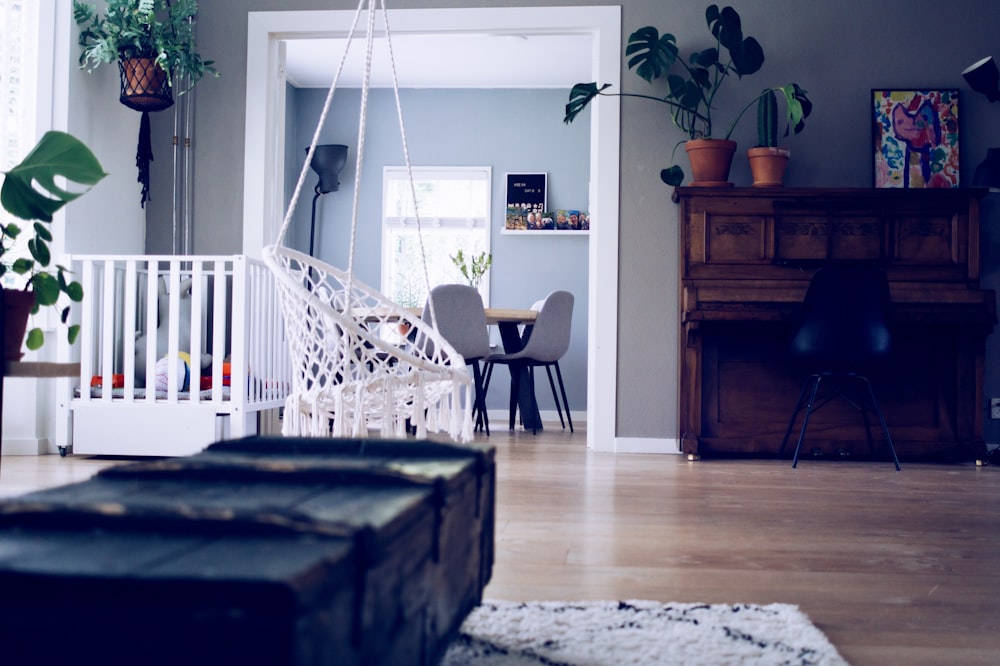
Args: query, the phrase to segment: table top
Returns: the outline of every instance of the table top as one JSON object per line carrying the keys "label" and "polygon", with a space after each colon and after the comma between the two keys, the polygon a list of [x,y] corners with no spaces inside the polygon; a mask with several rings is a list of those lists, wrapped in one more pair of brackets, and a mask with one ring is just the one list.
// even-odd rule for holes
{"label": "table top", "polygon": [[509,323],[533,323],[537,318],[538,311],[527,309],[497,308],[485,308],[486,316],[488,324]]}

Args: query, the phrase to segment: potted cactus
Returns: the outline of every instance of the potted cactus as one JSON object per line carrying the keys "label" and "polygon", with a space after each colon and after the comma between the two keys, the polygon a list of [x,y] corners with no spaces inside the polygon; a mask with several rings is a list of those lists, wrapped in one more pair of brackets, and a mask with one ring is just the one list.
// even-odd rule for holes
{"label": "potted cactus", "polygon": [[758,145],[747,151],[754,187],[774,187],[783,185],[785,171],[790,154],[787,149],[778,147],[778,91],[783,93],[788,113],[789,122],[783,135],[796,134],[804,127],[804,118],[809,116],[812,106],[804,92],[795,83],[781,88],[765,89],[757,99],[757,113]]}

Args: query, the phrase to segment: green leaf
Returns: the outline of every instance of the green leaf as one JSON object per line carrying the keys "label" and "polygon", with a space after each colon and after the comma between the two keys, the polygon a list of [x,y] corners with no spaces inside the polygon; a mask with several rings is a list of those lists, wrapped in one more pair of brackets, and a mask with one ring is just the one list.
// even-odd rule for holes
{"label": "green leaf", "polygon": [[69,344],[74,344],[78,337],[80,333],[81,329],[80,325],[75,324],[68,327],[67,336]]}
{"label": "green leaf", "polygon": [[33,351],[42,347],[44,343],[44,336],[42,330],[36,326],[28,332],[26,340],[26,345],[28,349]]}
{"label": "green leaf", "polygon": [[20,227],[16,224],[12,222],[8,224],[4,227],[4,234],[11,238],[15,238],[19,235],[21,231]]}
{"label": "green leaf", "polygon": [[17,274],[22,275],[32,271],[35,263],[34,260],[22,257],[15,260],[10,268]]}
{"label": "green leaf", "polygon": [[51,254],[46,243],[41,238],[33,238],[28,241],[28,248],[31,255],[37,262],[40,266],[45,267],[49,265],[51,258]]}
{"label": "green leaf", "polygon": [[662,181],[668,185],[674,186],[678,186],[683,182],[684,176],[683,170],[679,166],[675,165],[669,168],[661,170],[660,176]]}
{"label": "green leaf", "polygon": [[661,38],[657,29],[652,26],[647,26],[635,31],[630,37],[625,53],[628,58],[628,68],[636,70],[636,74],[648,82],[659,77],[672,66],[676,59],[678,52],[675,38],[672,34],[664,33]]}
{"label": "green leaf", "polygon": [[82,286],[79,282],[73,281],[66,286],[63,290],[72,301],[77,302],[82,302],[84,294]]}
{"label": "green leaf", "polygon": [[595,97],[602,91],[610,87],[610,84],[605,84],[599,88],[596,82],[589,83],[579,83],[573,86],[570,92],[569,101],[565,108],[565,112],[564,123],[568,124],[572,122]]}
{"label": "green leaf", "polygon": [[33,227],[37,236],[38,236],[47,242],[52,242],[53,237],[50,231],[43,223],[39,222],[34,222]]}
{"label": "green leaf", "polygon": [[46,273],[38,273],[31,277],[29,282],[35,295],[37,304],[41,306],[47,306],[54,305],[58,300],[60,293],[59,285],[57,279],[51,275]]}
{"label": "green leaf", "polygon": [[[5,209],[13,215],[27,220],[40,219],[47,222],[51,221],[53,213],[83,193],[106,176],[97,159],[87,146],[71,135],[63,132],[48,131],[23,161],[7,173],[0,193],[0,201]],[[69,181],[87,187],[83,191],[71,192],[56,185],[56,176],[63,176]],[[36,182],[42,191],[34,188]]]}

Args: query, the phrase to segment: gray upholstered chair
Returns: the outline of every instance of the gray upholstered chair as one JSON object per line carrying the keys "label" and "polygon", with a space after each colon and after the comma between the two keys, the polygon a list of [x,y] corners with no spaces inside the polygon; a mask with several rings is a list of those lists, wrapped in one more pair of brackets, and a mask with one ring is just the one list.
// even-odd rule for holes
{"label": "gray upholstered chair", "polygon": [[[535,405],[534,367],[545,367],[561,423],[564,429],[569,422],[570,432],[574,431],[559,362],[568,350],[570,342],[574,295],[567,291],[553,291],[540,304],[536,303],[533,309],[538,309],[538,315],[521,351],[489,355],[486,360],[486,391],[488,388],[494,365],[501,364],[510,366],[512,383],[510,413],[510,430],[514,426],[521,370],[527,368],[530,385],[531,401]],[[561,395],[557,394],[551,371],[552,366],[555,370]],[[563,420],[562,406],[566,408],[566,421]]]}
{"label": "gray upholstered chair", "polygon": [[428,303],[424,307],[422,318],[429,323],[433,323],[430,304],[432,298],[439,333],[445,338],[473,369],[475,392],[474,416],[477,430],[482,429],[489,435],[489,424],[485,404],[484,378],[479,362],[490,354],[490,345],[488,327],[483,302],[478,290],[470,286],[459,284],[444,284],[431,290]]}

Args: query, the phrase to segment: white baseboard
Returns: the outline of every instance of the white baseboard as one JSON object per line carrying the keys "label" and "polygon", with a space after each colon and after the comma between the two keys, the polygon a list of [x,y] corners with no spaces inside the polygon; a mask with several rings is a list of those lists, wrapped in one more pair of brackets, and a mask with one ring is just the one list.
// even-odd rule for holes
{"label": "white baseboard", "polygon": [[679,455],[681,452],[679,444],[679,440],[671,438],[656,438],[620,437],[615,439],[615,453],[652,454],[666,454]]}
{"label": "white baseboard", "polygon": [[2,443],[2,455],[13,455],[34,456],[43,455],[48,453],[48,438],[17,438],[7,439],[5,438]]}

